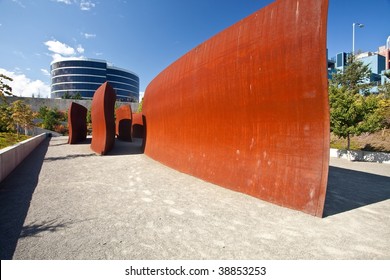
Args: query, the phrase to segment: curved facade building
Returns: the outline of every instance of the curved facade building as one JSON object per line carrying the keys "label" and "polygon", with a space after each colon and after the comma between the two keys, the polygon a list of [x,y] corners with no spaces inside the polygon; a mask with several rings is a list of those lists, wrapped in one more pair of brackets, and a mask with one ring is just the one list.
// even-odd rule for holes
{"label": "curved facade building", "polygon": [[112,66],[103,60],[81,59],[67,59],[63,60],[58,60],[51,63],[51,98],[60,98],[66,94],[72,95],[81,94],[82,97],[86,99],[92,99],[95,91],[105,82],[109,82],[116,92],[117,100],[131,102],[139,102],[139,79],[138,75],[130,71]]}

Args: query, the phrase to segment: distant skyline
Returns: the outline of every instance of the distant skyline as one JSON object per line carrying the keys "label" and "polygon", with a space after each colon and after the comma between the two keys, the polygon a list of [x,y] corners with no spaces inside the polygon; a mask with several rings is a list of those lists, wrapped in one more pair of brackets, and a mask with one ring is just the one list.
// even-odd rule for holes
{"label": "distant skyline", "polygon": [[[117,66],[137,73],[140,78],[140,89],[143,93],[150,81],[161,71],[184,54],[204,41],[243,18],[273,2],[268,0],[112,0],[0,0],[0,72],[14,77],[13,88],[15,95],[31,96],[32,92],[36,96],[47,97],[50,92],[50,64],[53,59],[64,57],[81,57],[106,60]],[[356,29],[355,49],[363,51],[377,51],[379,46],[385,45],[387,37],[390,36],[390,0],[356,1],[349,0],[343,1],[329,0],[328,32],[328,49],[330,58],[343,51],[348,52],[352,51],[352,23],[363,23],[365,27]]]}

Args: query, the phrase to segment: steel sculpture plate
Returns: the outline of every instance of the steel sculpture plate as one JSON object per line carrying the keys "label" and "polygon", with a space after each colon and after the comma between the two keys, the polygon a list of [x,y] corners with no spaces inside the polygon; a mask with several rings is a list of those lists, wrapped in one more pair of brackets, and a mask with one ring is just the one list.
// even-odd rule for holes
{"label": "steel sculpture plate", "polygon": [[69,108],[68,113],[68,124],[69,132],[68,143],[70,144],[74,144],[85,141],[87,136],[87,123],[86,119],[88,109],[83,106],[77,103],[73,102],[72,102]]}
{"label": "steel sculpture plate", "polygon": [[143,109],[147,130],[145,153],[152,158],[178,170],[230,189],[248,194],[273,203],[317,216],[322,216],[327,184],[329,153],[329,110],[328,106],[326,48],[328,0],[278,0],[237,23],[196,47],[164,70],[148,85],[145,94]]}
{"label": "steel sculpture plate", "polygon": [[116,97],[115,91],[109,83],[105,82],[95,91],[91,107],[92,133],[92,137],[91,148],[94,152],[98,154],[103,155],[110,151],[113,147],[115,142],[115,124],[114,113]]}

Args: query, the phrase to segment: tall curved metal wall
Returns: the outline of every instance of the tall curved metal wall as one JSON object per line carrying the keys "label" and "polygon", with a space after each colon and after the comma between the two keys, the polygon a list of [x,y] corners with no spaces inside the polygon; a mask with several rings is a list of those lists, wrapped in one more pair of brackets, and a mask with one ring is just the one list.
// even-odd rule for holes
{"label": "tall curved metal wall", "polygon": [[270,202],[322,217],[327,184],[329,153],[329,114],[327,88],[326,35],[328,0],[278,0],[223,31],[190,51],[159,74],[146,88],[143,110],[147,129],[145,154],[173,168],[225,187],[257,197]]}

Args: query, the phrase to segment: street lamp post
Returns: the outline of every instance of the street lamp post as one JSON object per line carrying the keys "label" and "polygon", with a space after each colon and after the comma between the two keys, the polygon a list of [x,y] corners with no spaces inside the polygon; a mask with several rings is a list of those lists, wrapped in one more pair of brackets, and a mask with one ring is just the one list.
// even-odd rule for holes
{"label": "street lamp post", "polygon": [[353,23],[353,31],[352,46],[352,55],[355,55],[355,26],[359,26],[357,27],[362,28],[365,26],[363,24],[359,23]]}

